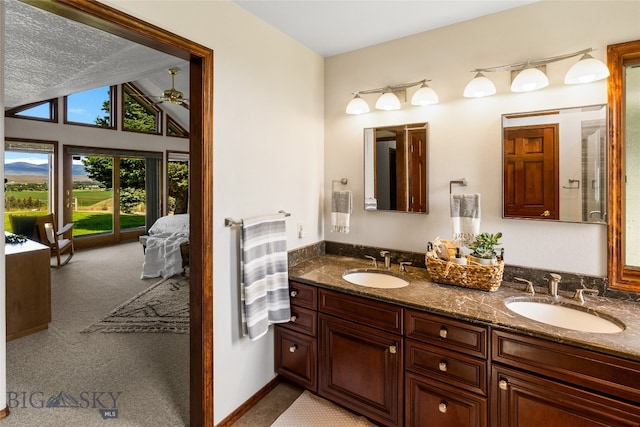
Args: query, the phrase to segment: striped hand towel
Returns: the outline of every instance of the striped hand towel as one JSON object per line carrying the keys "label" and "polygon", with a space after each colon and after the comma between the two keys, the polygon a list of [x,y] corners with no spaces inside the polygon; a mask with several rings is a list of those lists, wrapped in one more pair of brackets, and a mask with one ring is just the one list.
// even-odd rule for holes
{"label": "striped hand towel", "polygon": [[291,318],[290,309],[286,236],[286,224],[283,215],[275,215],[252,218],[243,220],[241,244],[241,289],[243,334],[248,335],[251,340],[255,340],[267,334],[269,324],[287,322]]}
{"label": "striped hand towel", "polygon": [[350,221],[350,215],[352,212],[352,192],[349,190],[343,190],[341,191],[333,191],[331,201],[331,231],[345,233],[349,233]]}
{"label": "striped hand towel", "polygon": [[480,204],[480,194],[452,194],[450,198],[450,213],[453,236],[453,240],[464,246],[468,246],[475,238],[479,234],[481,209]]}

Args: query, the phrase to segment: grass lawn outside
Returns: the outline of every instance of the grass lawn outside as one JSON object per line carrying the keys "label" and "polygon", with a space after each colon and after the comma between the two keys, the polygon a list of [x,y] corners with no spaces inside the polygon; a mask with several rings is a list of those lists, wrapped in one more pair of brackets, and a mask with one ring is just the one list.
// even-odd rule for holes
{"label": "grass lawn outside", "polygon": [[[112,225],[113,215],[109,212],[81,212],[77,211],[73,213],[74,231],[74,236],[80,236],[94,234],[106,233],[112,231]],[[121,229],[131,229],[145,226],[145,215],[141,214],[120,214],[120,221]],[[11,231],[11,224],[9,220],[9,215],[46,215],[47,211],[34,211],[15,212],[5,212],[5,230]]]}

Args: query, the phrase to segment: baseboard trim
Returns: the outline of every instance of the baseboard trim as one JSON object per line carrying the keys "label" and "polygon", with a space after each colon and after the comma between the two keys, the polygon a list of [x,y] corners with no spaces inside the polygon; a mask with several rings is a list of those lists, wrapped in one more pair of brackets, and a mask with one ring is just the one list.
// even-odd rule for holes
{"label": "baseboard trim", "polygon": [[10,413],[9,408],[7,407],[3,408],[5,409],[0,410],[0,420],[1,420],[7,417]]}
{"label": "baseboard trim", "polygon": [[281,380],[279,376],[277,376],[241,405],[219,423],[215,427],[229,427],[231,426],[270,392],[279,384]]}

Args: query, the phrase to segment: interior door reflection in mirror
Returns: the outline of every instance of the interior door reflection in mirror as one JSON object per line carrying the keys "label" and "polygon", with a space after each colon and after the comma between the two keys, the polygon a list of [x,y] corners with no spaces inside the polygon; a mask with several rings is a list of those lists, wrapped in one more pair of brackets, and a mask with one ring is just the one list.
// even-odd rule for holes
{"label": "interior door reflection in mirror", "polygon": [[526,113],[502,115],[503,137],[503,217],[508,218],[521,218],[555,220],[571,222],[606,223],[607,217],[607,110],[606,104]]}
{"label": "interior door reflection in mirror", "polygon": [[365,200],[365,210],[378,210],[421,213],[428,213],[428,200],[427,135],[428,123],[415,123],[411,124],[364,129],[365,186],[364,190]]}

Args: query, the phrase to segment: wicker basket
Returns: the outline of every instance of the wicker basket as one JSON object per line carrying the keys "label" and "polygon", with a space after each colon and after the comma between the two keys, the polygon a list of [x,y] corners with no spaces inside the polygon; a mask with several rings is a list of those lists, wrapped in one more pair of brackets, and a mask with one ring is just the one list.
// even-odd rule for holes
{"label": "wicker basket", "polygon": [[504,262],[500,260],[497,265],[461,265],[448,261],[444,261],[438,258],[435,252],[428,252],[425,256],[426,267],[432,281],[439,283],[447,284],[487,291],[492,292],[497,290],[500,286],[503,278]]}

